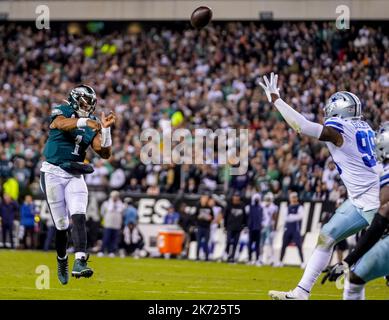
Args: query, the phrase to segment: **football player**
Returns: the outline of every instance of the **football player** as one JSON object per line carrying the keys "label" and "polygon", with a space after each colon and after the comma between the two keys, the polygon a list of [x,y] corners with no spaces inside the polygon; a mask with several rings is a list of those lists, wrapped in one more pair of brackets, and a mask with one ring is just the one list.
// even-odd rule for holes
{"label": "football player", "polygon": [[263,218],[262,223],[260,251],[263,256],[265,256],[265,245],[268,245],[269,249],[268,255],[268,259],[263,259],[270,262],[270,264],[274,264],[273,235],[274,237],[275,224],[278,213],[278,206],[274,202],[274,196],[272,192],[267,192],[264,197],[264,200],[261,205],[263,210]]}
{"label": "football player", "polygon": [[[389,235],[380,240],[388,229],[389,225],[389,122],[385,122],[378,131],[376,141],[376,152],[378,160],[383,163],[383,169],[380,180],[380,198],[381,204],[379,210],[368,229],[358,242],[356,248],[346,257],[342,263],[335,265],[327,276],[330,281],[335,281],[343,272],[346,274],[343,298],[346,300],[360,300],[364,299],[365,295],[364,291],[365,283],[372,280],[389,274]],[[348,271],[355,263],[355,266],[351,272]]]}
{"label": "football player", "polygon": [[86,241],[86,213],[88,198],[88,191],[83,175],[93,172],[92,166],[83,163],[89,146],[101,157],[107,160],[110,156],[112,142],[110,128],[115,122],[115,115],[111,112],[107,117],[103,112],[100,121],[93,115],[96,105],[96,93],[90,86],[80,85],[72,89],[65,104],[60,105],[54,108],[51,113],[49,136],[44,149],[45,160],[42,164],[40,184],[45,196],[56,230],[56,238],[55,242],[57,254],[58,274],[59,281],[63,284],[67,284],[69,279],[68,264],[68,257],[66,252],[68,240],[67,236],[69,227],[69,214],[72,220],[72,236],[75,252],[75,259],[71,275],[77,277],[91,277],[94,271],[87,265]]}
{"label": "football player", "polygon": [[278,76],[271,73],[270,81],[264,75],[264,83],[259,82],[265,92],[268,99],[278,110],[286,121],[295,131],[318,139],[326,143],[339,172],[340,176],[348,191],[348,199],[336,211],[328,223],[324,225],[320,233],[317,245],[306,267],[302,278],[296,288],[288,292],[278,291],[269,291],[271,299],[282,300],[292,299],[303,300],[309,299],[311,289],[323,270],[328,264],[331,257],[333,248],[336,243],[356,233],[369,225],[379,207],[379,186],[378,167],[374,152],[374,132],[366,122],[361,120],[361,103],[357,96],[347,91],[337,92],[330,97],[324,109],[326,119],[324,125],[312,122],[308,120],[282,100],[277,85]]}

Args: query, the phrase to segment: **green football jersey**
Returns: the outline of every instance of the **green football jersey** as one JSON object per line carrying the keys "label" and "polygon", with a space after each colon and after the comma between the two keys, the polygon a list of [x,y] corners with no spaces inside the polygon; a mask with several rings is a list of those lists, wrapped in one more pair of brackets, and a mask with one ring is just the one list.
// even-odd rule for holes
{"label": "green football jersey", "polygon": [[[57,129],[49,129],[49,136],[43,152],[47,162],[55,165],[59,165],[66,162],[83,162],[85,159],[87,149],[91,144],[96,134],[97,133],[90,128],[87,127],[83,128],[78,128],[71,131],[64,131]],[[61,115],[67,118],[74,118],[78,116],[75,111],[70,105],[59,105],[52,110],[51,115],[51,123],[57,116]],[[98,119],[91,114],[90,119],[94,120]]]}

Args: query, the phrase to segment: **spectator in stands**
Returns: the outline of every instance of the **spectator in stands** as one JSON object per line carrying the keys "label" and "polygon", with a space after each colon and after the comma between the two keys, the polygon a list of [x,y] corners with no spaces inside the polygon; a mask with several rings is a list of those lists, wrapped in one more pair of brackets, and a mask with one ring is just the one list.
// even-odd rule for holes
{"label": "spectator in stands", "polygon": [[323,177],[322,179],[326,186],[327,191],[328,190],[332,190],[334,186],[335,181],[339,173],[334,162],[333,161],[329,161],[327,166],[323,173]]}
{"label": "spectator in stands", "polygon": [[110,176],[109,181],[109,185],[111,189],[117,189],[115,190],[121,189],[124,187],[126,178],[124,170],[120,167],[120,163],[116,161],[115,165],[115,169]]}
{"label": "spectator in stands", "polygon": [[19,186],[21,195],[25,194],[29,185],[31,172],[26,166],[26,162],[25,162],[24,158],[16,158],[15,160],[15,164],[13,172],[14,177],[17,179]]}
{"label": "spectator in stands", "polygon": [[19,195],[19,184],[16,178],[11,175],[11,172],[7,172],[6,175],[6,180],[3,185],[3,190],[4,194],[8,195],[12,200],[17,201],[18,201]]}
{"label": "spectator in stands", "polygon": [[232,191],[237,191],[244,190],[247,188],[249,180],[249,177],[246,175],[233,175],[231,179],[231,187]]}
{"label": "spectator in stands", "polygon": [[0,161],[0,178],[7,178],[9,177],[9,173],[12,172],[12,168],[13,166],[12,162],[7,159],[7,156],[5,152],[1,148]]}
{"label": "spectator in stands", "polygon": [[198,187],[194,178],[189,178],[188,181],[188,183],[186,184],[184,192],[190,194],[196,194],[198,191]]}
{"label": "spectator in stands", "polygon": [[210,230],[210,226],[212,221],[214,217],[212,208],[209,204],[210,202],[210,198],[208,194],[203,194],[200,198],[196,216],[197,216],[197,245],[196,260],[200,260],[200,249],[203,248],[205,255],[205,260],[208,261],[209,259],[209,250]]}
{"label": "spectator in stands", "polygon": [[101,186],[106,186],[108,183],[108,178],[109,172],[106,166],[104,166],[104,161],[106,160],[100,159],[99,159],[95,161],[94,168],[94,172],[90,174],[86,175],[86,183],[90,186],[98,187]]}
{"label": "spectator in stands", "polygon": [[[149,195],[159,195],[160,193],[160,189],[158,185],[150,185],[147,189],[146,193]],[[140,192],[142,190],[139,190],[138,187],[136,191]]]}
{"label": "spectator in stands", "polygon": [[302,249],[301,228],[301,222],[304,216],[304,209],[302,205],[300,205],[298,196],[297,192],[292,192],[289,197],[289,203],[287,215],[285,221],[285,225],[279,266],[283,266],[283,260],[287,246],[288,246],[292,243],[297,247],[301,261],[301,267],[305,266],[304,265],[304,261]]}
{"label": "spectator in stands", "polygon": [[173,193],[177,192],[180,188],[181,165],[171,164],[166,168],[166,183],[164,186],[164,191],[168,193]]}
{"label": "spectator in stands", "polygon": [[14,237],[13,232],[14,222],[16,218],[18,213],[19,207],[16,201],[11,198],[8,194],[3,194],[3,200],[0,205],[0,213],[2,228],[3,247],[6,248],[7,236],[11,244],[11,248],[13,249],[15,248],[14,243]]}
{"label": "spectator in stands", "polygon": [[124,208],[124,205],[120,198],[120,195],[118,191],[112,191],[108,200],[107,200],[102,204],[101,211],[104,221],[104,227],[103,242],[101,250],[97,256],[104,256],[105,252],[108,251],[109,257],[114,257],[116,252],[119,240],[120,235],[120,231],[122,227],[122,220]]}
{"label": "spectator in stands", "polygon": [[237,191],[232,197],[231,201],[228,205],[225,211],[225,216],[224,218],[227,234],[226,253],[228,257],[227,261],[232,263],[235,262],[235,257],[236,249],[238,244],[240,233],[243,229],[246,224],[246,214],[244,208],[244,203],[242,202],[240,194]]}
{"label": "spectator in stands", "polygon": [[35,236],[34,232],[35,222],[35,218],[36,212],[34,203],[31,195],[26,195],[23,203],[20,208],[20,215],[21,219],[20,224],[23,229],[23,237],[22,239],[24,248],[30,249],[35,248]]}
{"label": "spectator in stands", "polygon": [[326,189],[326,184],[324,183],[318,183],[315,189],[315,191],[312,195],[312,196],[311,200],[318,201],[322,201],[326,200],[327,196]]}

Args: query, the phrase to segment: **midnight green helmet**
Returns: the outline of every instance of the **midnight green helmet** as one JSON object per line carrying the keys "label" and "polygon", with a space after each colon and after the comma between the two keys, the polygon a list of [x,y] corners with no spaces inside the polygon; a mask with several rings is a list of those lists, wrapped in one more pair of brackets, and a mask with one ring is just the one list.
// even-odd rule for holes
{"label": "midnight green helmet", "polygon": [[96,94],[93,88],[89,86],[85,85],[79,85],[72,89],[69,94],[68,101],[72,108],[75,110],[79,117],[89,117],[89,115],[93,113],[96,107],[97,97],[96,99]]}

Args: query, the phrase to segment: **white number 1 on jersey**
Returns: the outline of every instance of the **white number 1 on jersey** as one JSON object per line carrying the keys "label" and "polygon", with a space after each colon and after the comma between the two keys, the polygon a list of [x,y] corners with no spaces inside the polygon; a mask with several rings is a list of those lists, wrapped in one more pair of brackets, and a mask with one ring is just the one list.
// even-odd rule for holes
{"label": "white number 1 on jersey", "polygon": [[75,147],[73,152],[72,153],[73,155],[77,155],[77,156],[79,155],[79,151],[81,140],[82,142],[83,136],[81,135],[77,135],[75,139]]}

